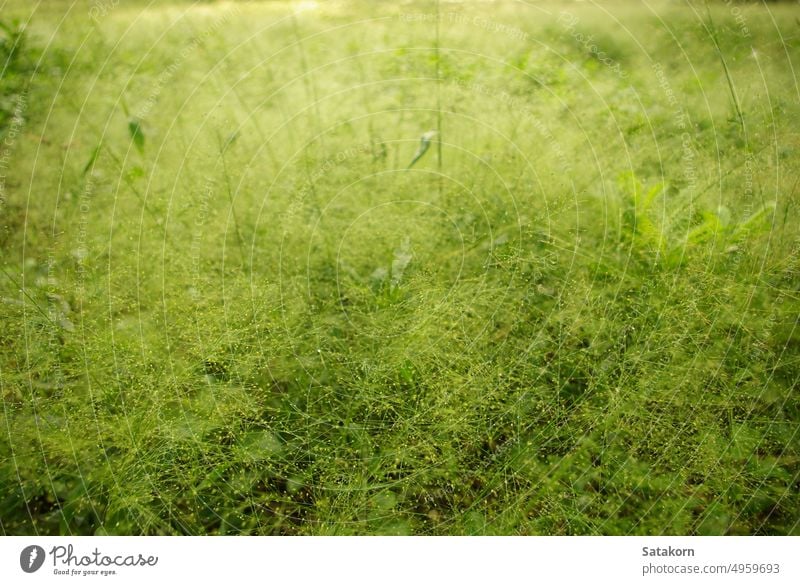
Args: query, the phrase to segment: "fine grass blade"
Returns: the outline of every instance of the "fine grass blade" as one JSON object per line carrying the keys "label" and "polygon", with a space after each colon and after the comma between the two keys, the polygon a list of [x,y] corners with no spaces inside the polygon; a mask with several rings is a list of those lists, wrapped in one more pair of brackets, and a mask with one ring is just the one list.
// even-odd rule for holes
{"label": "fine grass blade", "polygon": [[82,171],[82,176],[85,176],[90,169],[92,168],[98,157],[101,147],[101,143],[98,143],[94,148],[90,156],[90,157]]}

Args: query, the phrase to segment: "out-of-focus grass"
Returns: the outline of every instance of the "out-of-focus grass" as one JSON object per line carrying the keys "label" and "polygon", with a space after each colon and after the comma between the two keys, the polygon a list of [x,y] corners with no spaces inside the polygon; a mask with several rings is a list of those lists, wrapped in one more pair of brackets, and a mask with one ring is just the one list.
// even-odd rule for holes
{"label": "out-of-focus grass", "polygon": [[[9,534],[797,534],[798,530],[798,378],[797,83],[797,29],[789,6],[742,6],[749,37],[726,5],[712,6],[717,46],[710,37],[706,9],[690,5],[445,3],[441,5],[437,58],[434,3],[70,3],[10,3],[7,14],[26,26],[25,67],[5,57],[3,99],[29,91],[4,172],[0,350],[3,440],[0,444],[0,529]],[[440,140],[406,170],[440,114]],[[718,54],[723,54],[745,123],[741,126]]]}

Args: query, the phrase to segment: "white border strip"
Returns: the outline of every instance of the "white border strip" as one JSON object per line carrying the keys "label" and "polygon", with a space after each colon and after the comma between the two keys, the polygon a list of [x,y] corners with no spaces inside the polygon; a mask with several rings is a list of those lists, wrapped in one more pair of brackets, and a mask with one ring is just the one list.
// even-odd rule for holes
{"label": "white border strip", "polygon": [[[305,537],[30,537],[0,537],[0,583],[110,583],[117,584],[198,580],[198,582],[273,583],[409,584],[534,583],[565,582],[662,583],[800,583],[800,537]],[[25,573],[22,563],[41,564],[35,572]],[[45,559],[40,560],[40,550],[45,550]],[[40,547],[30,560],[33,547]]]}

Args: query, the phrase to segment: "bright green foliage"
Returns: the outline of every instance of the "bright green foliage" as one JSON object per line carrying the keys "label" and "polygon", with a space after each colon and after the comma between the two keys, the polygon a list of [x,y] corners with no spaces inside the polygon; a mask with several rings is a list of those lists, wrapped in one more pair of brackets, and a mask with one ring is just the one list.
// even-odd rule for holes
{"label": "bright green foliage", "polygon": [[800,530],[800,359],[800,232],[798,226],[798,56],[796,6],[743,5],[749,37],[724,3],[712,4],[713,40],[705,7],[679,3],[443,3],[437,43],[432,2],[127,2],[94,4],[10,1],[3,4],[3,22],[25,23],[24,44],[11,55],[13,27],[0,34],[3,75],[0,133],[4,159],[0,241],[0,533],[23,534],[799,534]]}
{"label": "bright green foliage", "polygon": [[672,215],[663,219],[659,227],[652,217],[657,216],[656,201],[659,196],[669,200],[664,204],[671,207],[677,204],[679,209],[687,209],[689,205],[681,205],[679,197],[671,197],[663,183],[658,183],[646,190],[632,174],[628,173],[619,178],[620,187],[626,199],[624,217],[629,240],[638,250],[643,260],[662,264],[669,268],[676,268],[692,254],[711,244],[724,247],[734,245],[752,238],[768,234],[772,227],[776,206],[774,202],[770,202],[739,222],[731,222],[728,208],[722,207],[716,212],[703,209],[694,212],[696,219],[687,221],[686,217]]}

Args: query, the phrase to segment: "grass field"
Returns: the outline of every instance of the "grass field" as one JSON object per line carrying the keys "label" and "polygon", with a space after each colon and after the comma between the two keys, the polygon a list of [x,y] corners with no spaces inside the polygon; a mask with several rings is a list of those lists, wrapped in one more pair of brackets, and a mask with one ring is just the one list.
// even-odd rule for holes
{"label": "grass field", "polygon": [[795,4],[647,2],[160,2],[0,0],[0,268],[0,533],[12,534],[800,534],[800,328],[800,194],[800,25]]}

